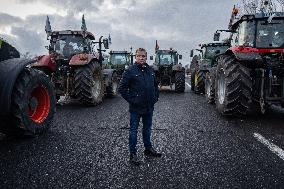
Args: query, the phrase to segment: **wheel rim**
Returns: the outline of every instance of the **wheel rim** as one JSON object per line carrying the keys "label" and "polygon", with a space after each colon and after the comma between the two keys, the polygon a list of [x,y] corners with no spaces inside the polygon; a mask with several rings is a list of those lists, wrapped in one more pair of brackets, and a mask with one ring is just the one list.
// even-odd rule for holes
{"label": "wheel rim", "polygon": [[47,117],[49,113],[50,109],[50,97],[47,89],[42,86],[41,86],[34,88],[31,94],[31,96],[29,100],[29,116],[33,122],[34,121],[36,123],[42,123]]}
{"label": "wheel rim", "polygon": [[194,86],[197,86],[198,81],[198,77],[197,72],[195,72],[194,79]]}
{"label": "wheel rim", "polygon": [[94,78],[92,88],[92,93],[94,98],[98,98],[101,92],[101,85],[100,78],[98,76],[94,76]]}
{"label": "wheel rim", "polygon": [[218,99],[220,104],[223,104],[224,103],[225,95],[225,74],[223,70],[222,71],[221,69],[220,74],[218,81]]}

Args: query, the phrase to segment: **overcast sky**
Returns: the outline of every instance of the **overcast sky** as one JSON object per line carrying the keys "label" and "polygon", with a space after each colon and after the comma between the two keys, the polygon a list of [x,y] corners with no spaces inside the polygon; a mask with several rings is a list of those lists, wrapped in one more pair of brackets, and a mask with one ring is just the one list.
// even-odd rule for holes
{"label": "overcast sky", "polygon": [[154,53],[155,40],[157,39],[161,49],[167,49],[171,47],[178,50],[183,56],[182,64],[187,64],[189,60],[189,50],[197,47],[199,43],[212,41],[213,33],[217,29],[227,28],[233,5],[239,2],[236,0],[79,0],[0,0],[0,36],[15,46],[21,53],[30,52],[33,54],[46,54],[47,50],[43,47],[49,44],[48,43],[44,29],[46,18],[49,14],[52,30],[58,30],[73,29],[80,30],[82,13],[85,17],[87,27],[90,32],[94,33],[97,39],[102,35],[107,37],[110,32],[113,44],[109,47],[113,50],[128,50],[131,46],[134,48],[143,47],[147,49],[149,55]]}

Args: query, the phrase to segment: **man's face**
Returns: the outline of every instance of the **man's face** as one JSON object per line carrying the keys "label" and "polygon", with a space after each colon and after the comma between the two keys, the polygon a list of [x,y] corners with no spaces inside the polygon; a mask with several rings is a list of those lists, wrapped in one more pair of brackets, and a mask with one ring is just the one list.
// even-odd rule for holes
{"label": "man's face", "polygon": [[147,56],[145,51],[138,51],[136,54],[135,59],[136,57],[136,62],[139,64],[145,64],[147,59]]}

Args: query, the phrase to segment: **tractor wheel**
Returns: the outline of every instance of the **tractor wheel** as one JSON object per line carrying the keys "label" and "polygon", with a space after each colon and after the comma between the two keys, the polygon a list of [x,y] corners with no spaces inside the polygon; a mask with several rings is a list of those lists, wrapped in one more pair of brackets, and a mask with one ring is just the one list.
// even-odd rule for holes
{"label": "tractor wheel", "polygon": [[111,81],[111,85],[106,88],[106,90],[107,96],[112,97],[116,96],[118,92],[118,78],[117,73],[113,73]]}
{"label": "tractor wheel", "polygon": [[205,85],[205,93],[206,99],[209,104],[213,104],[215,101],[215,84],[216,72],[216,68],[212,68],[209,73],[208,71],[206,74]]}
{"label": "tractor wheel", "polygon": [[195,73],[194,78],[194,90],[196,94],[204,94],[205,92],[205,76],[206,72],[197,70]]}
{"label": "tractor wheel", "polygon": [[98,63],[93,61],[93,62],[78,68],[75,71],[74,80],[75,96],[82,104],[89,105],[95,105],[101,102],[104,94],[104,83],[101,68]]}
{"label": "tractor wheel", "polygon": [[236,61],[234,57],[226,55],[222,55],[218,61],[215,90],[216,97],[215,99],[216,107],[219,112],[224,115],[246,115],[249,109],[252,99],[252,79],[250,76],[250,70],[242,65]]}
{"label": "tractor wheel", "polygon": [[191,91],[194,91],[195,79],[194,80],[195,76],[194,78],[195,74],[195,71],[194,71],[190,74],[191,76],[190,75],[191,79]]}
{"label": "tractor wheel", "polygon": [[[41,71],[45,73],[52,83],[52,78],[51,80],[52,76],[50,75],[52,75],[51,71],[46,67],[33,67],[33,68]],[[57,103],[60,99],[60,95],[56,94],[56,101]]]}
{"label": "tractor wheel", "polygon": [[11,121],[6,121],[10,124],[0,127],[0,131],[8,135],[20,136],[22,135],[29,136],[41,134],[47,130],[50,126],[53,118],[56,111],[56,99],[54,89],[52,84],[47,76],[41,71],[31,68],[25,68],[22,72],[18,77],[13,88],[11,99]]}
{"label": "tractor wheel", "polygon": [[183,93],[185,90],[185,73],[183,72],[176,72],[175,77],[175,92],[179,93]]}

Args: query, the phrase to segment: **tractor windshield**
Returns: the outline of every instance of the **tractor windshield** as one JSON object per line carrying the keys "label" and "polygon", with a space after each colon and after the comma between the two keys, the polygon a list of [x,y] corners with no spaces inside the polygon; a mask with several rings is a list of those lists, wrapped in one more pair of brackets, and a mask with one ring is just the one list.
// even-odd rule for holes
{"label": "tractor windshield", "polygon": [[284,20],[274,20],[270,23],[267,23],[267,21],[259,21],[257,25],[257,32],[256,43],[256,47],[263,48],[283,48],[284,46]]}
{"label": "tractor windshield", "polygon": [[64,58],[69,58],[72,54],[76,54],[80,53],[84,51],[83,44],[83,37],[78,35],[79,36],[71,35],[61,35],[57,38],[59,39],[52,39],[55,41],[54,46],[54,50],[58,53],[64,56]]}
{"label": "tractor windshield", "polygon": [[129,55],[127,54],[112,54],[110,60],[111,64],[116,65],[129,64],[130,60]]}
{"label": "tractor windshield", "polygon": [[204,51],[204,57],[207,59],[211,59],[216,57],[216,55],[222,54],[230,47],[228,46],[209,46],[205,48]]}
{"label": "tractor windshield", "polygon": [[170,65],[175,63],[176,61],[177,63],[177,54],[172,53],[168,54],[170,53],[166,53],[164,54],[160,54],[159,56],[160,64],[166,65]]}

